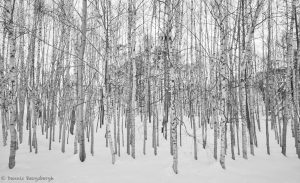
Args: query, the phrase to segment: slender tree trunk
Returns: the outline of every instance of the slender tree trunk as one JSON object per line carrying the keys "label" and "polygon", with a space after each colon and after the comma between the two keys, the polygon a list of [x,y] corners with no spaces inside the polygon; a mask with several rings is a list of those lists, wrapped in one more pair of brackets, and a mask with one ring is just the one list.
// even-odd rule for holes
{"label": "slender tree trunk", "polygon": [[265,106],[266,114],[266,140],[267,154],[270,154],[269,137],[269,124],[268,119],[269,115],[269,111],[273,109],[270,108],[272,107],[270,104],[270,100],[272,100],[272,98],[269,98],[270,93],[269,75],[271,67],[271,17],[270,19],[271,13],[271,0],[269,0],[268,3],[268,16],[269,14],[268,23],[268,54],[267,58],[268,62],[267,63],[266,80],[266,89],[265,98],[266,102]]}
{"label": "slender tree trunk", "polygon": [[18,117],[17,116],[17,99],[15,93],[17,86],[16,87],[17,77],[17,64],[15,63],[16,45],[16,36],[15,36],[13,27],[14,21],[13,17],[15,6],[15,1],[10,0],[6,0],[4,5],[6,9],[6,17],[9,17],[8,24],[7,23],[8,37],[8,42],[10,43],[9,48],[9,71],[10,79],[9,77],[10,83],[9,81],[10,89],[10,103],[11,103],[9,111],[10,111],[10,127],[9,125],[10,133],[11,137],[10,138],[11,142],[10,143],[9,167],[11,169],[15,167],[15,159],[17,147],[17,132],[15,128],[15,126],[17,122]]}
{"label": "slender tree trunk", "polygon": [[79,144],[80,142],[79,157],[80,161],[82,162],[85,160],[86,156],[85,150],[84,129],[84,113],[83,115],[84,110],[83,105],[85,96],[83,87],[84,67],[85,63],[84,62],[84,57],[86,42],[86,36],[87,16],[87,0],[82,0],[82,6],[81,25],[81,38],[79,56],[79,60],[80,66],[78,74],[79,84],[79,94],[78,99],[80,107],[79,112]]}
{"label": "slender tree trunk", "polygon": [[131,129],[130,130],[130,135],[131,155],[134,159],[135,157],[135,108],[136,88],[136,68],[135,47],[135,21],[136,13],[137,9],[135,8],[136,0],[128,0],[128,14],[129,12],[128,19],[128,58],[131,66],[130,70],[129,87],[130,85],[129,102],[129,112],[128,116],[130,120],[128,120],[128,121],[130,125],[127,124],[127,128]]}

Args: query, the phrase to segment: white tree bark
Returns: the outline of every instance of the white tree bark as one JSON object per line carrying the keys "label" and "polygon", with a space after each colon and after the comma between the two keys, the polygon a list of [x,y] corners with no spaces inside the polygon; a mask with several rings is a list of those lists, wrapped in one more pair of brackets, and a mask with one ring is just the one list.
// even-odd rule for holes
{"label": "white tree bark", "polygon": [[78,96],[80,108],[78,111],[79,113],[79,144],[80,142],[79,155],[80,161],[84,161],[86,157],[85,148],[85,142],[84,131],[85,127],[84,122],[84,110],[83,105],[85,96],[84,91],[83,85],[84,69],[84,65],[85,65],[84,61],[84,57],[86,42],[86,37],[87,17],[87,0],[82,0],[82,6],[81,25],[81,38],[79,54],[79,60],[80,66],[78,74],[79,84]]}
{"label": "white tree bark", "polygon": [[221,99],[220,104],[221,104],[220,108],[221,112],[220,120],[221,128],[221,140],[220,145],[221,143],[220,151],[221,149],[220,158],[220,163],[223,169],[225,169],[225,149],[226,143],[225,139],[226,131],[226,125],[227,121],[225,116],[227,113],[227,99],[228,96],[227,91],[228,84],[226,81],[229,79],[228,74],[227,68],[228,64],[228,49],[227,51],[228,43],[228,37],[227,33],[228,25],[228,16],[226,12],[227,2],[221,1],[223,0],[217,0],[215,6],[218,19],[218,23],[220,31],[220,47],[221,51],[220,56],[220,71],[221,79],[220,77],[221,83]]}
{"label": "white tree bark", "polygon": [[16,93],[17,85],[16,87],[17,77],[17,64],[15,63],[16,45],[16,35],[15,37],[13,26],[14,22],[13,17],[15,5],[15,1],[7,0],[5,1],[6,13],[7,13],[6,17],[9,17],[8,24],[7,23],[8,37],[8,42],[10,43],[9,48],[9,86],[10,96],[9,94],[10,100],[9,106],[10,116],[10,127],[9,125],[10,132],[10,136],[11,140],[10,145],[9,168],[11,169],[15,167],[15,159],[17,147],[17,132],[15,128],[15,126],[17,122],[18,117],[17,116],[17,98]]}
{"label": "white tree bark", "polygon": [[135,30],[136,8],[135,9],[136,4],[136,0],[128,0],[128,14],[129,12],[128,19],[128,61],[130,62],[130,66],[129,83],[130,88],[129,89],[129,100],[128,102],[130,103],[128,107],[129,114],[128,115],[128,123],[129,121],[127,128],[129,128],[130,134],[131,155],[134,159],[135,157],[135,108],[136,88],[136,68],[135,47],[135,37],[136,35]]}

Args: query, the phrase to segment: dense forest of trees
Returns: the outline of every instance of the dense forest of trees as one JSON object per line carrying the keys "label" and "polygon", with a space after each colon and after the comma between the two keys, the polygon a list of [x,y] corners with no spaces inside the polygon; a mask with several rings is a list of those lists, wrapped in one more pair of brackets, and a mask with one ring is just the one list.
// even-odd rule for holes
{"label": "dense forest of trees", "polygon": [[[136,159],[136,149],[142,149],[143,153],[153,153],[157,155],[161,137],[170,142],[170,154],[173,158],[173,171],[178,174],[178,149],[183,146],[182,137],[186,133],[194,143],[193,155],[195,160],[199,159],[197,152],[202,148],[207,148],[207,135],[210,130],[213,134],[213,155],[225,170],[225,157],[230,154],[232,159],[240,155],[247,160],[249,153],[254,156],[257,143],[257,134],[264,129],[266,141],[265,148],[266,154],[273,154],[269,142],[271,130],[275,132],[275,138],[285,156],[287,148],[294,148],[300,159],[300,98],[299,94],[300,54],[300,0],[246,0],[242,1],[228,0],[153,0],[149,1],[139,0],[2,0],[0,22],[1,26],[0,73],[0,119],[2,127],[3,145],[10,147],[9,168],[15,168],[18,145],[22,143],[28,144],[29,151],[38,153],[39,149],[38,138],[48,138],[50,151],[54,140],[59,140],[63,154],[67,144],[74,146],[74,154],[79,154],[80,161],[85,161],[87,155],[94,155],[94,140],[94,134],[100,128],[105,128],[106,147],[110,149],[113,165],[121,154],[121,148],[125,149],[127,154]],[[143,147],[136,146],[137,128],[141,123],[143,128]],[[292,130],[295,147],[287,147],[287,130]],[[152,149],[147,149],[146,143],[152,144]],[[91,147],[85,146],[89,140]],[[38,130],[44,136],[38,136]]]}

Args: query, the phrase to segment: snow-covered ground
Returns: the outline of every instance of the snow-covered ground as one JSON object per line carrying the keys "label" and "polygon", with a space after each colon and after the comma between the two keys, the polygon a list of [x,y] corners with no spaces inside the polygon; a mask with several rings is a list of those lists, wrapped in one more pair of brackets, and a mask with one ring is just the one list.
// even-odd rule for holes
{"label": "snow-covered ground", "polygon": [[[69,143],[66,147],[66,151],[64,154],[59,150],[61,145],[56,138],[51,151],[48,150],[48,140],[38,131],[38,154],[29,153],[29,148],[27,144],[28,133],[25,132],[24,143],[19,145],[19,149],[16,156],[16,166],[11,171],[8,167],[9,146],[3,147],[2,138],[1,134],[0,141],[1,145],[0,152],[0,182],[6,183],[11,182],[36,182],[26,180],[26,176],[35,177],[53,177],[52,181],[36,181],[40,182],[69,183],[99,183],[162,183],[166,182],[179,183],[191,183],[195,182],[216,183],[226,182],[235,183],[300,183],[300,161],[296,156],[294,145],[294,141],[291,136],[290,126],[288,129],[287,152],[287,157],[283,156],[280,148],[274,139],[274,135],[273,130],[270,134],[271,152],[270,156],[266,154],[265,141],[265,131],[258,132],[258,148],[255,148],[255,156],[248,154],[248,160],[244,159],[236,153],[236,160],[231,160],[230,147],[226,159],[226,170],[223,170],[218,161],[213,160],[213,147],[211,133],[208,137],[208,145],[207,149],[203,149],[200,143],[198,149],[198,160],[194,160],[193,155],[193,140],[183,132],[183,146],[179,148],[179,174],[174,174],[172,168],[172,158],[169,152],[169,141],[166,141],[161,138],[157,156],[155,156],[151,147],[151,131],[149,131],[147,145],[147,154],[143,155],[142,150],[143,146],[142,142],[143,128],[141,123],[137,121],[137,133],[138,139],[136,147],[136,159],[132,159],[126,152],[126,147],[121,148],[121,157],[117,157],[116,163],[112,166],[110,152],[109,148],[105,148],[104,128],[97,132],[95,136],[95,153],[93,157],[90,153],[90,143],[86,143],[87,158],[85,162],[80,162],[78,155],[73,155],[73,138],[75,137],[70,135]],[[8,181],[8,177],[23,177],[24,181]],[[201,129],[198,130],[200,138]],[[152,124],[148,126],[151,128]]]}

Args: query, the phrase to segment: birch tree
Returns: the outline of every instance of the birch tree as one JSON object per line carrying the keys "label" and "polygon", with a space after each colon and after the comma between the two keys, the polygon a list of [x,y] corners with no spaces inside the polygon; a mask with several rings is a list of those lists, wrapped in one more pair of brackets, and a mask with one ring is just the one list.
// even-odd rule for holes
{"label": "birch tree", "polygon": [[9,73],[10,77],[9,88],[10,108],[9,107],[10,114],[10,140],[11,138],[10,146],[9,167],[10,169],[14,168],[15,164],[15,159],[17,147],[17,132],[15,128],[15,126],[17,122],[18,117],[17,116],[17,100],[16,96],[17,86],[16,87],[17,79],[17,66],[15,61],[16,47],[16,36],[15,36],[13,24],[14,24],[14,19],[15,1],[7,0],[5,2],[6,15],[7,13],[6,17],[8,17],[7,29],[9,46]]}
{"label": "birch tree", "polygon": [[78,110],[79,116],[79,144],[80,142],[79,157],[80,161],[85,161],[86,157],[85,148],[85,144],[84,129],[85,131],[84,122],[84,110],[83,105],[85,101],[84,100],[85,96],[84,91],[84,81],[83,83],[84,69],[85,64],[84,61],[84,56],[86,44],[86,37],[87,17],[87,0],[82,0],[82,8],[81,27],[81,34],[80,49],[78,57],[80,65],[78,75],[78,81],[79,85],[78,94],[78,101],[79,105],[80,105]]}

